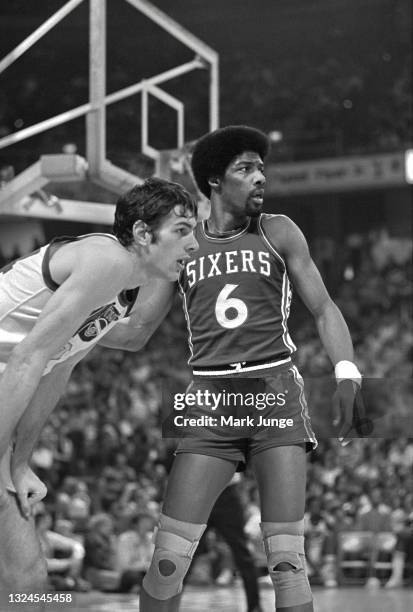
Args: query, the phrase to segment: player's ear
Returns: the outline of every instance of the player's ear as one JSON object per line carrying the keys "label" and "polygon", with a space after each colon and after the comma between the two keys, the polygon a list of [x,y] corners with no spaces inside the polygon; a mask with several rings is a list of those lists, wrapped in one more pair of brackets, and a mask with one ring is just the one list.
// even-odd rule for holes
{"label": "player's ear", "polygon": [[134,224],[132,230],[135,242],[141,246],[146,247],[152,242],[152,233],[149,227],[145,222],[141,220],[137,220]]}
{"label": "player's ear", "polygon": [[208,183],[211,188],[211,190],[213,189],[217,190],[218,189],[220,185],[220,181],[219,177],[211,177],[208,179]]}

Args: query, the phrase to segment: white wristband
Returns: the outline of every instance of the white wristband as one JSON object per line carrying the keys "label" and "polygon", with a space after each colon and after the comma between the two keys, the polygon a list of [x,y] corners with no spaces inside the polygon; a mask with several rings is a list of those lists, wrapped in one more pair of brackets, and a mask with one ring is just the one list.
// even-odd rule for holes
{"label": "white wristband", "polygon": [[357,385],[361,386],[361,382],[362,376],[357,367],[352,361],[343,360],[338,362],[335,366],[335,375],[337,382],[339,382],[344,379],[349,379],[356,383]]}

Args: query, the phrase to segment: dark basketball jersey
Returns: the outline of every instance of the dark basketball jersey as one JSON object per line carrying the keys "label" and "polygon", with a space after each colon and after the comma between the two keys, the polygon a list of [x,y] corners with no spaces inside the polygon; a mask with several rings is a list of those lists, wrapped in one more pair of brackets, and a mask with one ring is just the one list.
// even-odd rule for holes
{"label": "dark basketball jersey", "polygon": [[262,220],[270,215],[263,215],[250,219],[248,226],[239,232],[227,237],[214,236],[208,233],[205,223],[197,226],[195,234],[200,248],[186,265],[179,282],[189,333],[189,344],[191,353],[189,364],[194,367],[209,367],[247,361],[275,361],[287,358],[297,349],[289,336],[287,324],[290,309],[291,289],[284,260],[268,240],[262,226]]}

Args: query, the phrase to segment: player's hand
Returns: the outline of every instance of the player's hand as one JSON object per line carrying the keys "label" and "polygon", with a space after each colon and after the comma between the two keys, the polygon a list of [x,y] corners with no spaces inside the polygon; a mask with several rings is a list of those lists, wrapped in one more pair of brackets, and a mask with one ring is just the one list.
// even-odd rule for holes
{"label": "player's hand", "polygon": [[370,435],[373,430],[373,425],[371,420],[367,418],[365,409],[361,394],[360,387],[350,379],[343,379],[338,383],[336,391],[333,397],[333,424],[338,430],[338,438],[342,446],[346,446],[354,438],[362,437]]}
{"label": "player's hand", "polygon": [[32,506],[43,499],[47,493],[47,487],[26,464],[18,467],[14,467],[11,474],[13,483],[16,491],[18,501],[22,515],[27,519],[30,517]]}

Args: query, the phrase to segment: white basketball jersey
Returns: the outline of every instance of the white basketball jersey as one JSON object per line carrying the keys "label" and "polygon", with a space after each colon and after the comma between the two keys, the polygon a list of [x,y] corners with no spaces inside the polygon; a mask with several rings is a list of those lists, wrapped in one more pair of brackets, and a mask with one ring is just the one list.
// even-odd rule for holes
{"label": "white basketball jersey", "polygon": [[[87,236],[58,238],[35,252],[14,262],[0,270],[0,373],[4,370],[13,348],[31,331],[44,307],[58,286],[51,277],[49,266],[50,259],[54,251],[64,244],[73,241],[84,239],[93,234]],[[127,316],[136,300],[138,288],[131,290],[125,290],[108,302],[92,312],[66,344],[60,348],[47,364],[43,374],[50,372],[56,364],[61,363],[80,351],[89,349],[122,318]],[[113,235],[104,234],[110,240],[117,240]]]}

